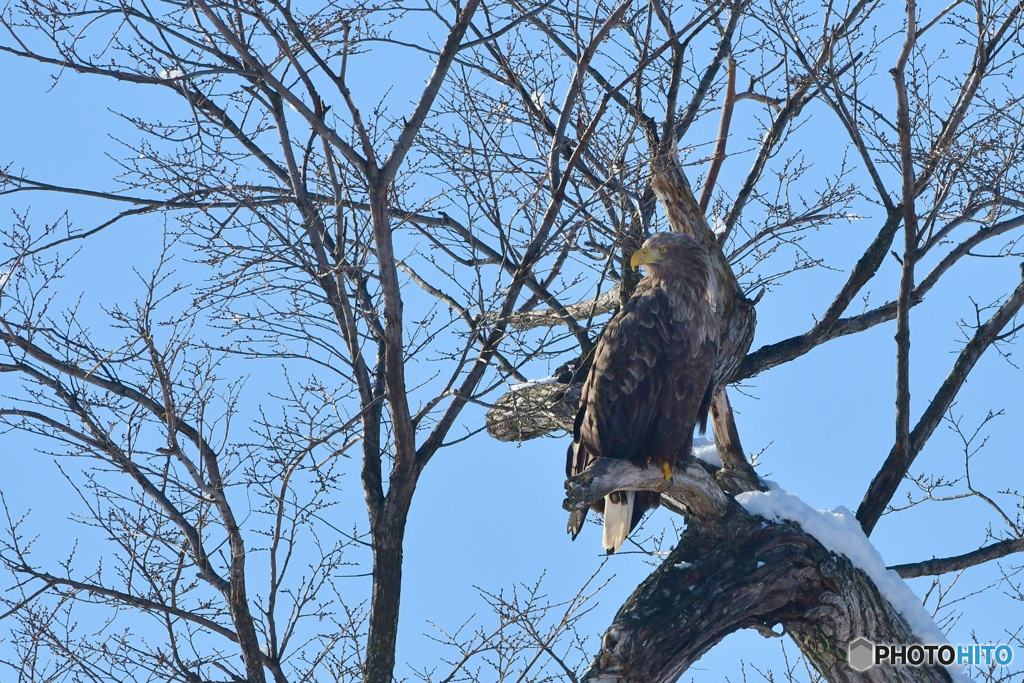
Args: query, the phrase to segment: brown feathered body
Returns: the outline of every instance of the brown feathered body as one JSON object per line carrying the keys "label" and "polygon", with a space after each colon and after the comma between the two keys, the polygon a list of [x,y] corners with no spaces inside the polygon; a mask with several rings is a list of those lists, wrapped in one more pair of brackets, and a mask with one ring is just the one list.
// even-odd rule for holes
{"label": "brown feathered body", "polygon": [[[714,388],[712,376],[718,338],[718,324],[706,297],[711,262],[706,249],[691,237],[678,233],[657,233],[647,240],[634,257],[634,263],[646,264],[647,274],[639,283],[633,295],[607,325],[596,348],[592,366],[584,384],[567,459],[567,477],[581,473],[598,457],[617,458],[654,466],[674,465],[691,454],[694,426],[700,423],[703,431]],[[605,548],[613,553],[649,509],[659,505],[658,493],[615,491],[592,508],[605,514]],[[574,540],[582,527],[587,510],[571,512],[568,528]],[[609,506],[618,506],[614,522]]]}

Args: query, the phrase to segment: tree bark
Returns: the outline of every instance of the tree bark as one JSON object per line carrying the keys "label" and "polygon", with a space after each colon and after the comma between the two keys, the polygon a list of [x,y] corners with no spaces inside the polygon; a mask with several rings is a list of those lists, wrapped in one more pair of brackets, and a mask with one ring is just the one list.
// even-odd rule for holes
{"label": "tree bark", "polygon": [[876,666],[860,673],[846,663],[846,644],[861,635],[876,643],[917,643],[907,623],[880,595],[871,580],[844,557],[831,553],[793,523],[764,525],[741,509],[733,509],[712,531],[696,526],[688,528],[677,548],[622,606],[603,638],[601,647],[583,681],[641,681],[645,683],[672,683],[723,637],[742,628],[754,628],[764,633],[779,623],[826,680],[838,682],[952,681],[944,667]]}

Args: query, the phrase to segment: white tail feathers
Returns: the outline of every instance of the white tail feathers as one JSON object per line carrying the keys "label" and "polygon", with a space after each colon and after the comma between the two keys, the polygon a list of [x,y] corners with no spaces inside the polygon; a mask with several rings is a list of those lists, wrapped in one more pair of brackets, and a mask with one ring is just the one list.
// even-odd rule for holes
{"label": "white tail feathers", "polygon": [[[604,506],[604,521],[602,546],[611,553],[617,552],[630,531],[635,495],[634,491],[618,491],[605,497]],[[625,503],[618,503],[612,502],[613,496],[620,500],[625,493]]]}

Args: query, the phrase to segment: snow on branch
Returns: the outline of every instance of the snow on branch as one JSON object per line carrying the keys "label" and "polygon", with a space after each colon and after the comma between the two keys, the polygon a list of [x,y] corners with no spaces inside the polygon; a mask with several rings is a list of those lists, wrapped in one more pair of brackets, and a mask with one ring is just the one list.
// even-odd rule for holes
{"label": "snow on branch", "polygon": [[[892,607],[907,623],[920,642],[928,644],[944,644],[948,641],[918,598],[896,571],[887,568],[878,550],[873,546],[852,512],[841,506],[833,510],[816,510],[792,493],[776,488],[767,492],[753,491],[738,494],[735,499],[749,512],[774,522],[793,521],[830,551],[845,556],[853,565],[867,574],[879,592]],[[971,680],[962,673],[962,666],[946,667],[954,681]]]}

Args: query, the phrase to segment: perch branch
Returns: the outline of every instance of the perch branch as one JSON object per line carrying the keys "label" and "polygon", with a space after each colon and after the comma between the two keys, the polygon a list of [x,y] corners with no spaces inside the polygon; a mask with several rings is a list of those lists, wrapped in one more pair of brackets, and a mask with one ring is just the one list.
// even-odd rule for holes
{"label": "perch branch", "polygon": [[655,491],[676,500],[695,517],[704,520],[718,519],[735,504],[722,490],[703,464],[690,458],[683,468],[674,469],[672,480],[666,480],[660,467],[637,465],[629,461],[609,458],[598,458],[586,471],[569,479],[565,483],[567,494],[563,507],[568,510],[583,509],[613,491],[621,489]]}

